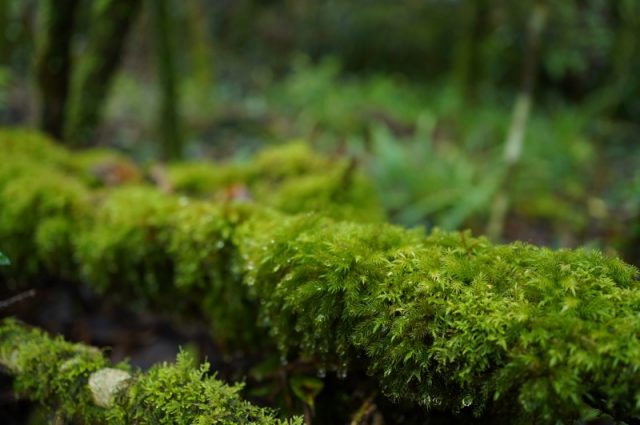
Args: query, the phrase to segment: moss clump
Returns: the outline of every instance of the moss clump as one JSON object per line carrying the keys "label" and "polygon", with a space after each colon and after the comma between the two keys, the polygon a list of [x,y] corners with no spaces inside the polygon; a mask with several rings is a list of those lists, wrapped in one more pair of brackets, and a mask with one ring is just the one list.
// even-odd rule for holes
{"label": "moss clump", "polygon": [[51,338],[36,329],[28,329],[14,321],[6,319],[0,323],[0,363],[15,376],[15,388],[18,393],[32,400],[40,402],[65,418],[81,418],[90,423],[100,421],[104,413],[92,403],[93,397],[86,384],[91,374],[107,366],[107,362],[99,350],[79,344],[70,343],[58,338]]}
{"label": "moss clump", "polygon": [[289,214],[314,211],[338,219],[349,219],[357,221],[380,222],[384,215],[377,198],[374,187],[357,169],[354,164],[344,159],[334,159],[314,153],[307,145],[298,142],[270,148],[261,153],[250,163],[229,164],[181,163],[171,165],[168,169],[168,177],[172,187],[178,192],[197,197],[205,197],[220,202],[238,200],[246,202],[250,200],[262,205],[268,206]]}
{"label": "moss clump", "polygon": [[[286,182],[274,183],[273,199],[264,203],[223,200],[214,203],[164,193],[147,185],[88,190],[80,178],[62,177],[54,166],[40,171],[35,164],[17,169],[14,179],[0,180],[0,198],[5,205],[16,196],[18,206],[0,210],[0,231],[19,229],[31,237],[12,240],[5,250],[43,255],[33,266],[53,273],[57,252],[70,254],[81,278],[104,292],[142,301],[167,311],[191,310],[210,319],[220,339],[257,349],[267,344],[260,330],[266,330],[285,358],[299,358],[321,370],[331,369],[341,376],[354,369],[368,371],[392,399],[409,400],[433,409],[470,410],[479,415],[499,411],[514,422],[565,423],[590,417],[596,409],[623,420],[640,416],[640,335],[640,291],[636,269],[599,253],[576,250],[553,251],[524,244],[495,245],[465,233],[434,232],[430,235],[386,224],[340,221],[320,213],[286,214],[290,206],[268,207],[287,192],[295,205],[321,209],[309,190],[294,191]],[[310,175],[296,178],[322,195],[320,202],[350,209],[350,203],[334,197],[336,186],[320,184]],[[328,181],[354,181],[349,166],[328,173]],[[71,181],[62,189],[48,186],[54,175]]]}
{"label": "moss clump", "polygon": [[[176,364],[162,364],[154,366],[147,373],[137,372],[128,374],[129,367],[124,364],[118,366],[123,372],[107,368],[109,364],[100,351],[92,347],[67,342],[60,338],[52,338],[37,329],[29,329],[9,318],[0,323],[0,363],[14,375],[16,391],[28,398],[42,403],[65,419],[75,419],[84,423],[102,423],[111,425],[140,424],[250,424],[271,425],[302,424],[301,419],[281,420],[276,418],[271,410],[254,406],[239,397],[240,385],[229,386],[208,375],[209,363],[198,367],[192,357],[183,352],[179,355]],[[104,379],[105,372],[109,375],[118,374],[118,379]],[[116,396],[102,396],[111,393]]]}
{"label": "moss clump", "polygon": [[41,271],[43,263],[47,263],[56,270],[68,270],[71,257],[70,237],[72,231],[71,226],[82,209],[88,193],[85,188],[78,180],[49,167],[35,168],[32,164],[0,186],[0,236],[3,246],[14,262],[16,268],[25,277],[34,276]]}
{"label": "moss clump", "polygon": [[590,417],[596,408],[620,418],[639,415],[640,393],[635,383],[640,379],[640,323],[637,319],[640,303],[637,269],[596,252],[544,249],[520,243],[497,246],[464,233],[435,232],[428,237],[396,227],[338,222],[315,216],[282,218],[265,216],[261,219],[248,221],[236,231],[237,244],[245,262],[245,284],[253,289],[261,303],[260,316],[283,353],[318,360],[320,365],[343,374],[366,358],[368,372],[379,379],[386,394],[395,399],[410,399],[429,407],[458,411],[471,408],[479,415],[487,409],[507,410],[514,421],[550,423]]}
{"label": "moss clump", "polygon": [[75,257],[80,265],[81,276],[96,288],[103,292],[110,288],[112,282],[117,281],[126,295],[150,301],[169,300],[173,286],[173,272],[172,263],[166,248],[169,243],[172,226],[171,215],[178,207],[179,201],[150,188],[132,186],[114,190],[108,190],[97,194],[94,214],[87,213],[76,228],[80,231],[74,236]]}
{"label": "moss clump", "polygon": [[238,394],[242,385],[228,386],[213,377],[206,376],[210,365],[205,363],[198,367],[190,356],[184,352],[179,355],[175,365],[162,364],[153,367],[145,374],[136,375],[127,391],[122,393],[117,402],[117,407],[110,414],[110,423],[121,425],[136,423],[191,425],[236,424],[302,424],[301,419],[283,420],[276,419],[270,410],[256,407],[241,399]]}

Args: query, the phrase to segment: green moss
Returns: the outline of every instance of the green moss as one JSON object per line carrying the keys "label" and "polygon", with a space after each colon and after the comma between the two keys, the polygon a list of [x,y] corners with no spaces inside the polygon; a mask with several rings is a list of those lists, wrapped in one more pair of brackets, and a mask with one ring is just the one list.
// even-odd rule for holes
{"label": "green moss", "polygon": [[145,374],[140,374],[135,377],[126,394],[122,395],[115,408],[110,414],[110,423],[117,424],[145,423],[162,424],[182,424],[186,425],[197,424],[207,425],[211,424],[302,424],[301,420],[297,419],[290,421],[274,419],[273,413],[269,410],[256,407],[241,399],[238,394],[242,386],[228,386],[214,378],[206,375],[209,369],[209,363],[197,367],[192,357],[183,352],[179,355],[175,365],[163,364],[155,366]]}
{"label": "green moss", "polygon": [[102,415],[101,410],[93,405],[91,393],[86,385],[90,374],[102,368],[106,367],[107,363],[99,350],[81,345],[66,342],[59,338],[50,338],[38,330],[29,330],[12,320],[4,320],[0,326],[0,363],[8,367],[16,375],[15,388],[17,392],[32,400],[38,401],[65,418],[79,417],[91,423],[99,420]]}
{"label": "green moss", "polygon": [[[238,397],[241,386],[228,386],[211,376],[206,376],[210,365],[206,363],[198,367],[192,357],[182,352],[174,365],[164,363],[153,367],[147,373],[137,372],[117,388],[116,396],[108,406],[100,407],[95,404],[95,394],[89,383],[93,374],[110,366],[100,350],[80,344],[69,343],[60,338],[52,338],[37,329],[28,329],[9,318],[0,323],[0,364],[8,369],[15,377],[15,390],[23,396],[41,403],[65,419],[75,419],[84,423],[102,423],[111,425],[138,424],[252,424],[271,425],[302,424],[301,419],[279,420],[271,410],[254,406]],[[119,368],[129,370],[127,364],[120,364]]]}
{"label": "green moss", "polygon": [[11,158],[25,157],[42,165],[59,165],[64,163],[69,159],[70,155],[68,151],[54,143],[53,140],[37,132],[20,129],[3,129],[0,133],[0,145],[4,154]]}
{"label": "green moss", "polygon": [[382,220],[384,215],[373,186],[350,162],[343,159],[333,159],[314,152],[306,145],[298,142],[273,147],[262,152],[253,161],[242,164],[223,164],[191,163],[173,164],[168,169],[168,176],[174,191],[192,196],[204,197],[222,202],[232,200],[253,201],[259,204],[269,206],[290,214],[315,211],[337,219],[351,219],[359,221],[378,222]]}
{"label": "green moss", "polygon": [[[88,191],[79,178],[60,173],[56,167],[18,166],[10,179],[0,178],[0,235],[8,255],[29,263],[29,254],[37,253],[31,271],[55,270],[56,259],[70,255],[83,280],[101,291],[175,312],[189,311],[209,318],[220,340],[259,350],[265,343],[260,326],[286,358],[301,358],[321,371],[329,369],[341,376],[352,370],[366,369],[390,398],[408,400],[432,408],[460,411],[466,409],[478,414],[500,411],[514,422],[566,423],[591,416],[595,408],[621,419],[640,416],[640,350],[639,333],[640,290],[636,269],[599,253],[576,250],[554,251],[525,244],[495,245],[466,233],[435,232],[430,234],[377,222],[372,224],[337,220],[324,214],[335,206],[334,217],[361,217],[351,202],[366,205],[366,181],[344,192],[338,183],[360,179],[348,164],[325,171],[327,176],[313,173],[315,161],[298,168],[283,164],[276,177],[246,181],[255,195],[254,202],[210,202],[161,193],[152,187],[132,186]],[[285,179],[301,170],[312,173]]]}
{"label": "green moss", "polygon": [[173,188],[177,192],[191,196],[202,197],[208,197],[215,196],[218,192],[223,191],[226,187],[245,180],[242,168],[234,165],[226,165],[203,162],[183,162],[171,164],[167,167],[167,174]]}
{"label": "green moss", "polygon": [[425,238],[396,227],[334,222],[320,217],[305,217],[249,222],[238,230],[238,245],[246,260],[246,285],[254,287],[262,303],[261,316],[282,351],[320,359],[320,364],[343,375],[355,358],[366,358],[368,372],[379,379],[386,393],[393,399],[410,399],[430,407],[457,411],[467,408],[479,413],[496,406],[510,411],[515,420],[526,421],[536,418],[544,423],[588,416],[596,405],[618,417],[638,415],[639,393],[633,383],[640,379],[640,343],[636,337],[640,324],[636,319],[640,301],[636,269],[593,251],[553,251],[524,244],[493,246],[485,239],[464,234],[436,232]]}
{"label": "green moss", "polygon": [[173,269],[171,260],[166,248],[169,243],[173,214],[179,206],[179,201],[150,188],[130,186],[117,190],[107,190],[96,195],[93,213],[77,226],[78,232],[74,235],[75,255],[81,267],[80,275],[102,293],[113,287],[113,282],[117,282],[123,294],[128,297],[133,296],[140,300],[156,301],[165,300],[173,302]]}
{"label": "green moss", "polygon": [[142,174],[134,163],[124,155],[107,149],[96,148],[94,149],[88,149],[74,154],[67,163],[67,166],[71,172],[80,177],[87,184],[92,187],[103,186],[113,186],[123,184],[140,184],[142,181]]}
{"label": "green moss", "polygon": [[[17,174],[0,187],[0,238],[7,253],[15,261],[15,270],[27,276],[38,273],[43,262],[53,263],[61,258],[68,262],[70,257],[69,236],[70,228],[61,222],[73,222],[77,217],[81,206],[87,194],[85,187],[75,179],[61,172],[45,167],[38,170],[32,166]],[[57,223],[54,230],[52,226],[53,222]]]}

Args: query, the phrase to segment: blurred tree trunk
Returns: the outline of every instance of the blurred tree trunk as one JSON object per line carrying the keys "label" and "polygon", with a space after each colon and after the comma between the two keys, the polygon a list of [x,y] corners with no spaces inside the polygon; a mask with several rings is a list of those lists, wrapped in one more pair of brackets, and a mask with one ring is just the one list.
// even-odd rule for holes
{"label": "blurred tree trunk", "polygon": [[[39,127],[45,132],[58,139],[62,138],[63,127],[69,82],[69,77],[71,66],[71,45],[78,0],[42,0],[39,12],[39,34],[35,64],[35,72],[40,98]],[[7,1],[2,0],[4,10]]]}
{"label": "blurred tree trunk", "polygon": [[208,93],[210,88],[213,84],[214,67],[213,48],[209,31],[207,10],[202,0],[193,0],[186,2],[187,11],[190,27],[191,52],[193,71],[196,82],[203,90],[204,95]]}
{"label": "blurred tree trunk", "polygon": [[112,79],[120,60],[126,36],[135,19],[140,6],[141,0],[102,0],[94,2],[92,11],[86,48],[79,60],[73,74],[67,111],[68,115],[65,125],[64,134],[65,139],[69,144],[77,146],[87,145],[90,141],[99,122],[106,96]]}
{"label": "blurred tree trunk", "polygon": [[454,53],[454,67],[453,72],[454,84],[463,101],[472,95],[473,89],[472,84],[479,79],[476,75],[471,74],[478,71],[477,65],[479,50],[479,39],[481,35],[480,29],[481,23],[481,14],[482,10],[485,6],[482,0],[467,0],[462,2],[460,16],[461,24],[458,31],[459,36]]}
{"label": "blurred tree trunk", "polygon": [[546,4],[542,2],[536,2],[533,6],[529,24],[529,41],[525,55],[520,92],[517,97],[503,153],[503,157],[505,169],[502,186],[494,198],[486,231],[487,236],[494,241],[500,240],[503,235],[505,222],[509,207],[509,196],[516,167],[520,161],[524,142],[524,138],[529,118],[538,70],[541,36],[546,24],[548,10]]}
{"label": "blurred tree trunk", "polygon": [[168,0],[150,0],[154,21],[155,43],[158,74],[160,82],[161,96],[160,126],[162,146],[162,156],[164,160],[173,160],[182,158],[182,143],[179,125],[179,102],[176,84],[176,73],[174,51],[170,37],[172,33],[171,22],[168,12]]}
{"label": "blurred tree trunk", "polygon": [[9,0],[0,0],[0,66],[4,66],[8,65],[9,60],[9,56],[7,36],[7,30],[9,23]]}
{"label": "blurred tree trunk", "polygon": [[615,44],[611,59],[611,74],[606,85],[592,96],[586,108],[589,115],[594,116],[601,114],[612,114],[617,107],[631,96],[635,95],[640,80],[637,70],[640,63],[637,56],[640,52],[640,42],[638,36],[638,32],[640,28],[640,3],[636,0],[620,0],[612,5],[616,16]]}

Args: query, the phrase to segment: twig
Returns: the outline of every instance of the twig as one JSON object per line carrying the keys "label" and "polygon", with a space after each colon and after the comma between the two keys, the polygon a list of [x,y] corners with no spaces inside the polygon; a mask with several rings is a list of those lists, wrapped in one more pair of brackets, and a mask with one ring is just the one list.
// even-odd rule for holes
{"label": "twig", "polygon": [[34,289],[30,289],[30,290],[20,293],[5,300],[1,301],[0,302],[0,309],[3,309],[8,307],[11,305],[24,300],[25,299],[32,297],[36,295],[36,291]]}

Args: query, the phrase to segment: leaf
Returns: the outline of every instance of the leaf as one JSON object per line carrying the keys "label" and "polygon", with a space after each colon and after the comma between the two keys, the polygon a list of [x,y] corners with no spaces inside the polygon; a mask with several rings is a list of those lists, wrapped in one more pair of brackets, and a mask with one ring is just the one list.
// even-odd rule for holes
{"label": "leaf", "polygon": [[7,266],[11,264],[11,262],[7,256],[1,252],[0,253],[0,266]]}
{"label": "leaf", "polygon": [[292,390],[297,397],[312,408],[314,407],[314,399],[321,391],[324,385],[323,381],[317,378],[309,376],[299,376],[293,376],[290,380],[290,385]]}

